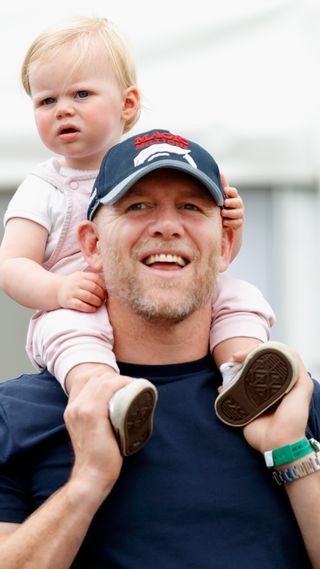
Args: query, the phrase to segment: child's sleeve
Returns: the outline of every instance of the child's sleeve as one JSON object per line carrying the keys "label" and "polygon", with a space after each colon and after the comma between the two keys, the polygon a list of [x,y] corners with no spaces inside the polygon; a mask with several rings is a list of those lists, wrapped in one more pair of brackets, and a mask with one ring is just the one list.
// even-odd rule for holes
{"label": "child's sleeve", "polygon": [[212,298],[212,320],[210,334],[210,350],[211,352],[218,344],[227,339],[237,337],[249,337],[256,338],[264,342],[269,340],[271,327],[275,322],[275,315],[271,307],[262,294],[254,285],[245,281],[224,275],[220,275]]}
{"label": "child's sleeve", "polygon": [[69,371],[75,366],[82,363],[101,363],[112,367],[115,371],[119,371],[113,351],[113,333],[106,308],[103,304],[95,313],[86,313],[69,309],[60,309],[48,312],[38,312],[32,318],[29,326],[26,349],[30,360],[36,368],[41,369],[47,368],[56,378],[65,390],[65,379]]}
{"label": "child's sleeve", "polygon": [[31,220],[41,225],[50,232],[52,224],[50,213],[50,205],[53,199],[59,200],[59,207],[62,215],[64,215],[65,207],[63,193],[57,192],[53,186],[44,180],[30,173],[20,185],[12,197],[9,203],[4,216],[4,226],[11,219],[16,217]]}

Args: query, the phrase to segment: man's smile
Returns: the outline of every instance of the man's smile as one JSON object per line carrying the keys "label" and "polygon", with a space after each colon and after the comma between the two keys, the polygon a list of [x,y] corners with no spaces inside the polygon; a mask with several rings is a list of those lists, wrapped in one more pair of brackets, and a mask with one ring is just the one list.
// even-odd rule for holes
{"label": "man's smile", "polygon": [[143,259],[143,263],[148,266],[152,266],[157,265],[157,266],[165,264],[166,265],[181,267],[185,267],[189,262],[187,259],[179,255],[173,254],[169,254],[162,253],[158,254],[154,254],[150,255]]}

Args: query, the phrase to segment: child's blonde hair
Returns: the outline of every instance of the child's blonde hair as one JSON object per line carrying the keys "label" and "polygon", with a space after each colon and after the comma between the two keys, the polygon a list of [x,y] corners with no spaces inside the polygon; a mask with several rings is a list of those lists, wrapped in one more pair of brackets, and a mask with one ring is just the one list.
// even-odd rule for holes
{"label": "child's blonde hair", "polygon": [[[80,17],[72,20],[67,26],[51,29],[41,34],[33,41],[24,58],[21,71],[21,78],[23,86],[27,94],[31,95],[29,76],[30,67],[33,62],[44,63],[55,58],[68,46],[68,49],[74,49],[76,60],[74,68],[78,68],[89,58],[93,59],[97,48],[105,50],[106,60],[111,65],[117,80],[121,88],[125,89],[136,84],[136,69],[128,48],[111,23],[106,18],[90,17]],[[125,124],[124,132],[129,131],[139,118],[139,112]]]}

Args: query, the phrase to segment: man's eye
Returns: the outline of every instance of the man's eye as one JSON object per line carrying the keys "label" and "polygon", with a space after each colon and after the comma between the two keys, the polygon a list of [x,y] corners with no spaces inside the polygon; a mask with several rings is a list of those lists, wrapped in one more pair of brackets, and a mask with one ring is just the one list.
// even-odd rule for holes
{"label": "man's eye", "polygon": [[77,96],[80,98],[85,98],[89,96],[89,92],[85,90],[82,90],[77,92]]}
{"label": "man's eye", "polygon": [[148,206],[144,203],[140,202],[132,204],[128,207],[128,211],[142,210],[146,208]]}
{"label": "man's eye", "polygon": [[53,104],[55,101],[56,100],[52,97],[48,97],[44,99],[41,102],[42,105],[47,106]]}
{"label": "man's eye", "polygon": [[183,209],[194,211],[199,211],[199,209],[197,205],[190,203],[185,203],[187,204],[183,204]]}

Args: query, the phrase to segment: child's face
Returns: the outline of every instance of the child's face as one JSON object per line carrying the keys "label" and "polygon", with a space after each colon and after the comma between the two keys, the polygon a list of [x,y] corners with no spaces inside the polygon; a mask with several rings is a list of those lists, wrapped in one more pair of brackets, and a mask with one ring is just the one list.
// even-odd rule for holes
{"label": "child's face", "polygon": [[78,169],[97,169],[105,153],[111,146],[119,141],[123,131],[124,122],[123,115],[127,93],[122,92],[110,66],[108,71],[108,63],[97,55],[93,66],[91,61],[83,64],[71,73],[74,63],[74,57],[69,53],[45,64],[34,63],[30,68],[30,83],[36,124],[43,143],[55,154],[64,155],[66,166]]}

